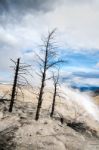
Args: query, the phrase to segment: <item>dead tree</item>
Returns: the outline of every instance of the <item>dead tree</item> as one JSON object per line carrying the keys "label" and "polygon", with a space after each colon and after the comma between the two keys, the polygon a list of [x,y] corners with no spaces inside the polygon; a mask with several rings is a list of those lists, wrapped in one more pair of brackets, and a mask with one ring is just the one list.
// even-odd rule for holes
{"label": "dead tree", "polygon": [[57,75],[56,77],[53,73],[53,80],[54,88],[53,99],[52,106],[51,110],[50,117],[53,117],[54,112],[55,108],[56,97],[59,96],[58,93],[59,79],[59,70]]}
{"label": "dead tree", "polygon": [[13,106],[15,99],[15,98],[18,93],[18,88],[21,92],[23,97],[23,93],[21,88],[26,85],[30,85],[28,81],[25,76],[25,75],[29,76],[27,75],[31,75],[29,71],[29,67],[32,67],[29,65],[24,64],[26,63],[20,63],[20,58],[18,58],[16,63],[15,61],[11,59],[14,63],[16,65],[14,66],[13,67],[15,71],[15,75],[12,89],[11,98],[9,109],[9,112],[12,112]]}
{"label": "dead tree", "polygon": [[39,60],[40,60],[40,71],[41,75],[40,73],[41,80],[41,84],[39,93],[38,97],[38,101],[36,113],[35,120],[38,120],[39,118],[40,110],[42,105],[43,97],[44,90],[45,84],[46,78],[47,80],[46,74],[49,69],[58,64],[64,61],[61,60],[59,59],[56,60],[56,54],[57,56],[56,50],[55,52],[56,46],[54,40],[55,31],[56,31],[55,29],[53,30],[52,31],[48,33],[48,35],[43,42],[43,45],[41,51],[42,49],[43,57],[39,56],[41,55],[37,55]]}
{"label": "dead tree", "polygon": [[20,58],[18,58],[17,61],[15,72],[15,75],[13,85],[12,92],[10,105],[9,110],[9,112],[12,112],[14,102],[16,90],[17,83],[18,77],[19,68],[20,62]]}

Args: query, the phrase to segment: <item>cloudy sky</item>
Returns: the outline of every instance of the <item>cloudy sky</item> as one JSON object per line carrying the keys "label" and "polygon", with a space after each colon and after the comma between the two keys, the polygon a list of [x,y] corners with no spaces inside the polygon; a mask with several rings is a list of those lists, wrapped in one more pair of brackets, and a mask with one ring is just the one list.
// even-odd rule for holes
{"label": "cloudy sky", "polygon": [[56,39],[58,44],[60,48],[60,52],[63,58],[68,60],[68,63],[62,68],[61,73],[62,77],[66,80],[67,84],[91,85],[99,86],[99,0],[0,0],[0,82],[10,81],[11,75],[9,67],[11,65],[10,58],[16,59],[17,57],[21,57],[24,62],[31,63],[33,60],[33,51],[37,51],[37,47],[41,42],[41,36],[47,33],[48,30],[52,30],[53,28],[57,28],[57,33]]}

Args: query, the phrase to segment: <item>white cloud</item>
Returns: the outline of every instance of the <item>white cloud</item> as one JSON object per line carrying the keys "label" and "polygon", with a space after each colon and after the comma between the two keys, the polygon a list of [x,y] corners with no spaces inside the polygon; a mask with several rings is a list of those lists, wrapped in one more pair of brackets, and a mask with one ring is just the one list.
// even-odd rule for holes
{"label": "white cloud", "polygon": [[11,46],[17,45],[18,43],[17,38],[13,36],[13,32],[12,34],[10,29],[10,31],[8,31],[1,27],[0,30],[0,43],[2,43],[2,45]]}
{"label": "white cloud", "polygon": [[97,62],[95,68],[99,69],[99,62]]}
{"label": "white cloud", "polygon": [[[54,8],[49,11],[43,12],[38,12],[26,11],[26,13],[21,15],[21,20],[18,18],[13,18],[13,14],[2,14],[2,18],[0,26],[0,57],[1,55],[0,64],[0,68],[1,70],[5,70],[9,67],[10,63],[9,58],[14,58],[14,59],[20,56],[25,58],[23,59],[27,60],[31,60],[32,58],[32,53],[30,54],[24,54],[23,56],[23,51],[24,49],[28,49],[37,50],[36,46],[41,43],[40,37],[43,32],[44,35],[48,29],[52,29],[56,27],[58,28],[57,35],[56,37],[57,41],[61,47],[62,48],[66,48],[68,47],[72,49],[88,49],[90,50],[95,49],[99,49],[99,29],[98,31],[99,25],[99,1],[97,0],[59,0],[54,6]],[[82,68],[78,68],[82,70],[84,69]]]}
{"label": "white cloud", "polygon": [[98,31],[99,23],[99,11],[97,7],[99,8],[99,2],[95,0],[96,1],[91,0],[89,3],[89,0],[85,1],[77,0],[63,1],[65,0],[56,3],[58,4],[54,6],[56,7],[50,11],[43,13],[35,13],[27,11],[27,12],[24,16],[23,14],[22,20],[19,21],[21,22],[13,23],[14,18],[12,16],[12,21],[11,18],[9,23],[9,21],[7,22],[5,31],[8,30],[10,31],[6,33],[6,37],[5,40],[8,40],[9,44],[12,40],[12,42],[16,42],[18,39],[19,44],[27,46],[32,46],[34,42],[35,43],[39,42],[40,34],[46,32],[47,29],[51,29],[55,27],[59,28],[58,29],[58,40],[61,44],[62,46],[65,45],[65,47],[70,47],[79,49],[80,48],[92,49],[93,48],[99,49],[99,41],[98,43],[99,35],[99,29]]}
{"label": "white cloud", "polygon": [[91,78],[85,78],[75,77],[71,80],[75,83],[79,83],[77,84],[80,85],[78,84],[83,85],[95,86],[99,86],[98,82],[99,84],[99,78],[93,78],[89,79]]}

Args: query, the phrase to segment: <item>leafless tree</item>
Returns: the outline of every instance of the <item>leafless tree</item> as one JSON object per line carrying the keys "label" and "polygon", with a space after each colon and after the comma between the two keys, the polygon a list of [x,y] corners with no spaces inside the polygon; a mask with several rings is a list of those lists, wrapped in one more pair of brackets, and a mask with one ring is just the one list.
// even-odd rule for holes
{"label": "leafless tree", "polygon": [[59,70],[58,73],[55,77],[54,72],[53,75],[53,82],[54,88],[53,99],[52,106],[51,110],[50,117],[53,117],[54,112],[55,108],[56,97],[60,95],[58,93],[59,79]]}
{"label": "leafless tree", "polygon": [[11,67],[15,70],[15,73],[13,85],[12,89],[11,98],[9,109],[9,112],[12,112],[13,106],[15,99],[15,98],[18,93],[18,88],[21,92],[23,97],[22,86],[26,86],[24,85],[29,84],[28,80],[26,79],[25,75],[29,75],[29,71],[28,70],[30,66],[31,65],[27,65],[24,63],[20,63],[20,58],[18,58],[16,63],[15,61],[11,59],[11,60],[14,64],[15,65]]}
{"label": "leafless tree", "polygon": [[39,61],[40,59],[40,70],[41,84],[39,93],[38,97],[38,101],[36,113],[35,120],[38,120],[39,118],[40,110],[42,105],[43,97],[44,90],[45,84],[46,79],[47,81],[47,74],[46,76],[47,71],[53,67],[53,66],[58,65],[58,64],[63,62],[63,60],[57,59],[56,60],[57,56],[56,58],[57,54],[56,49],[56,44],[54,40],[55,36],[55,33],[56,29],[52,30],[52,31],[48,33],[48,35],[43,41],[43,45],[40,47],[42,47],[41,50],[43,54],[43,56],[42,58],[39,54],[38,57]]}
{"label": "leafless tree", "polygon": [[12,91],[11,100],[9,108],[9,112],[12,112],[14,101],[16,90],[17,82],[18,78],[19,66],[20,62],[20,58],[17,59],[17,64],[14,62],[16,64],[15,75],[13,85]]}

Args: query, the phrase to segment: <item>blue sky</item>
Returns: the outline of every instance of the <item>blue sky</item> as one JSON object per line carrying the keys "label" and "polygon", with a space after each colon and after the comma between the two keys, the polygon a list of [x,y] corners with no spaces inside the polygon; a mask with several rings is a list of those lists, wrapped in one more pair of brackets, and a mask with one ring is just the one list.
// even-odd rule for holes
{"label": "blue sky", "polygon": [[99,86],[99,0],[54,0],[56,1],[48,0],[21,0],[23,1],[17,0],[4,0],[0,2],[0,54],[1,58],[0,59],[0,82],[12,81],[11,78],[13,74],[10,68],[11,65],[10,58],[16,59],[21,56],[21,60],[28,63],[32,63],[35,61],[35,57],[33,53],[35,51],[39,53],[38,49],[38,45],[41,44],[41,37],[47,34],[48,30],[52,30],[53,28],[57,28],[56,36],[56,40],[59,46],[58,49],[60,56],[68,61],[68,63],[62,66],[61,72],[61,76],[66,79],[65,82],[69,85],[75,84],[80,85],[95,86]]}
{"label": "blue sky", "polygon": [[64,55],[64,59],[66,56],[66,60],[67,58],[70,66],[85,67],[89,69],[94,68],[98,61],[99,57],[99,52],[98,51],[92,52],[92,50],[88,51],[87,50],[82,52],[83,51],[76,51],[76,52],[72,50],[68,50],[64,53],[67,53]]}
{"label": "blue sky", "polygon": [[[60,69],[60,74],[62,78],[62,81],[66,83],[66,84],[70,86],[74,85],[79,86],[94,86],[98,87],[99,85],[99,66],[98,62],[99,58],[99,54],[98,50],[80,50],[66,49],[58,49],[60,56],[61,59],[68,61],[64,64],[62,64],[60,65],[61,71]],[[31,57],[29,56],[33,56],[33,50],[29,49],[27,50],[23,50],[24,56],[26,57],[26,61],[32,63],[33,63],[33,57],[29,58]]]}
{"label": "blue sky", "polygon": [[90,50],[90,51],[87,50],[83,51],[78,51],[68,50],[64,52],[66,53],[65,54],[63,58],[67,60],[67,64],[63,66],[62,71],[64,82],[65,82],[69,85],[86,86],[97,86],[98,88],[99,84],[99,63],[98,65],[99,57],[99,53],[98,51],[94,51]]}

